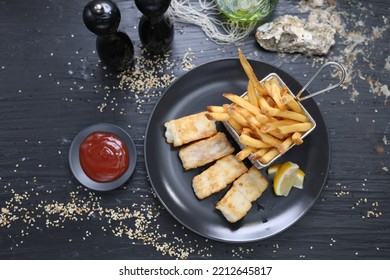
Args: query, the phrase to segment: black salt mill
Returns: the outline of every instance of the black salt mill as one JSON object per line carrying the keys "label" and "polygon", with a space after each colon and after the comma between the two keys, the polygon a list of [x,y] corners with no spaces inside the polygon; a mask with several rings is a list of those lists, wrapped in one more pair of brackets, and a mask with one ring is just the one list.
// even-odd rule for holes
{"label": "black salt mill", "polygon": [[96,42],[96,49],[101,60],[110,70],[119,71],[125,70],[127,68],[132,65],[134,56],[134,47],[132,41],[125,33],[118,31],[121,18],[120,10],[115,3],[109,0],[93,0],[84,7],[83,14],[83,20],[85,25],[89,30],[97,35]]}
{"label": "black salt mill", "polygon": [[136,5],[143,15],[140,20],[139,25],[139,34],[140,40],[144,47],[151,52],[156,53],[164,52],[168,50],[173,40],[174,34],[174,26],[172,20],[165,14],[172,0],[135,0]]}

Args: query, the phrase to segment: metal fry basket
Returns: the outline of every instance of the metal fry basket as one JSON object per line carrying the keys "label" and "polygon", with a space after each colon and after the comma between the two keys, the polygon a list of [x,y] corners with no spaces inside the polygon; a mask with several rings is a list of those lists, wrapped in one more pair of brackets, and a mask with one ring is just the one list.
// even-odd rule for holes
{"label": "metal fry basket", "polygon": [[[276,79],[279,83],[280,86],[285,86],[288,92],[298,103],[309,120],[314,126],[311,128],[302,135],[301,139],[303,139],[311,133],[316,127],[316,123],[313,118],[301,103],[301,101],[311,98],[315,96],[329,91],[340,86],[344,81],[346,74],[345,70],[343,66],[336,62],[331,61],[331,62],[324,63],[302,88],[295,96],[293,93],[280,77],[275,73],[271,73],[261,80],[260,83],[273,79]],[[302,93],[306,90],[316,77],[328,66],[336,67],[340,72],[340,81],[326,88],[305,96],[301,97]],[[232,136],[237,143],[242,149],[246,146],[242,144],[239,139],[240,136],[236,130],[226,121],[223,122],[223,124],[228,131]],[[251,158],[251,155],[248,157],[251,162],[256,168],[261,169],[269,166],[279,158],[285,154],[279,154],[270,161],[268,163],[264,164],[258,160]],[[297,144],[293,144],[287,149],[286,153]],[[240,97],[244,97],[248,94],[246,92]]]}

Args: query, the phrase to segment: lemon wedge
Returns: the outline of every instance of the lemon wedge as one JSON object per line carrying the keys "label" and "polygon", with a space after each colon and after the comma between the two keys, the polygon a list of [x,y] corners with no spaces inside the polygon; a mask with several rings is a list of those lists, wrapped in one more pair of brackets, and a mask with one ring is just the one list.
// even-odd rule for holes
{"label": "lemon wedge", "polygon": [[305,174],[301,169],[298,169],[297,174],[295,180],[293,184],[293,187],[300,188],[298,189],[303,189],[303,185]]}
{"label": "lemon wedge", "polygon": [[277,171],[282,164],[275,164],[271,166],[270,166],[267,171],[268,175],[268,178],[271,180],[273,180]]}
{"label": "lemon wedge", "polygon": [[299,167],[298,165],[289,161],[287,161],[280,166],[276,172],[273,185],[275,194],[279,196],[287,196],[289,193],[296,179]]}
{"label": "lemon wedge", "polygon": [[[305,176],[305,173],[300,169],[299,170],[298,168],[297,175],[293,184],[293,187],[300,189],[303,189],[303,184]],[[268,177],[270,180],[274,180],[275,175],[278,170],[282,164],[275,164],[271,166],[270,166],[267,171]]]}

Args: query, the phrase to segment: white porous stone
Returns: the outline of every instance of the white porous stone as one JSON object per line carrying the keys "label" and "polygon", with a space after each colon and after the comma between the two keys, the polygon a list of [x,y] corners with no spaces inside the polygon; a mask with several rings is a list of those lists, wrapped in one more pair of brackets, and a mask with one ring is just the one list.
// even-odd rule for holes
{"label": "white porous stone", "polygon": [[310,21],[306,22],[295,16],[286,15],[277,18],[272,22],[264,24],[258,27],[255,35],[258,43],[265,49],[271,51],[291,53],[301,53],[308,56],[319,55],[324,55],[328,53],[330,49],[335,43],[334,37],[336,33],[336,31],[330,24]]}
{"label": "white porous stone", "polygon": [[305,0],[309,6],[314,7],[322,7],[324,4],[324,0]]}

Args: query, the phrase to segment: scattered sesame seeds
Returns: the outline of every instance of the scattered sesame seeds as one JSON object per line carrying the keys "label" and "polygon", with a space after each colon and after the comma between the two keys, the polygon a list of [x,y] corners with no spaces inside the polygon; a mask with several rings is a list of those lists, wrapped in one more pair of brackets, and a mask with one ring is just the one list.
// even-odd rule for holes
{"label": "scattered sesame seeds", "polygon": [[[197,251],[198,244],[194,241],[188,242],[193,244],[190,249],[179,251],[180,246],[184,246],[187,235],[178,237],[174,237],[175,242],[169,243],[164,242],[167,236],[174,233],[149,233],[152,229],[147,221],[153,221],[158,220],[158,215],[159,211],[155,209],[151,209],[151,214],[146,210],[149,206],[145,205],[133,205],[132,207],[143,208],[138,212],[131,208],[129,210],[131,215],[125,213],[123,218],[114,218],[118,213],[122,213],[122,209],[113,209],[113,212],[108,209],[102,210],[92,209],[93,215],[97,215],[101,219],[106,219],[111,221],[109,226],[105,226],[100,229],[104,232],[111,232],[116,236],[130,239],[135,245],[135,241],[142,240],[146,244],[152,244],[160,252],[179,258],[184,258]],[[39,214],[32,214],[32,210],[17,208],[12,205],[2,205],[0,217],[0,229],[3,225],[3,216],[5,221],[12,222],[12,217],[13,213],[21,213],[25,210],[29,212],[25,219],[32,222],[34,218],[45,213],[50,221],[47,227],[62,226],[66,219],[54,222],[59,219],[62,211],[50,213],[45,211]],[[150,98],[159,97],[163,89],[171,84],[177,77],[168,71],[168,76],[167,81],[162,81],[162,85],[152,85],[148,84],[145,88],[134,95],[137,100],[142,99],[142,101],[137,101],[141,110],[142,105],[147,103]],[[78,198],[83,200],[74,210],[71,202],[69,204],[62,202],[62,207],[60,202],[52,201],[51,202],[43,201],[38,204],[32,204],[37,209],[43,210],[46,205],[52,206],[58,204],[60,209],[64,211],[68,211],[69,218],[78,216],[80,220],[89,217],[87,212],[78,212],[77,208],[87,206],[89,198]],[[183,58],[177,58],[172,67],[182,66],[182,70],[187,71],[194,67],[193,60],[195,57],[190,48],[185,54]],[[367,218],[376,217],[374,213],[381,213],[374,209],[379,207],[379,202],[369,203],[364,199],[356,206],[364,207],[363,212]],[[109,106],[112,111],[118,104],[117,102],[113,102],[114,98],[107,97],[107,100],[97,109],[103,112],[105,107]],[[343,188],[348,186],[341,186],[339,191],[335,192],[336,197],[350,196],[349,190]],[[231,252],[235,256],[240,257],[248,251],[241,247]],[[130,93],[125,99],[132,99],[134,92],[130,85],[125,87]],[[380,37],[380,28],[373,26],[373,32],[376,37]],[[387,86],[381,83],[377,85],[373,85],[373,88],[380,89],[383,87],[386,91]],[[368,80],[364,73],[357,74],[361,80]],[[93,234],[90,232],[86,231],[83,238],[84,240]],[[382,140],[385,145],[390,145],[385,135]],[[28,232],[22,230],[20,235],[27,236]],[[279,247],[277,243],[273,248],[275,252]],[[153,225],[156,230],[160,229],[160,225]],[[66,101],[72,102],[73,98],[65,98]],[[381,167],[384,171],[388,172],[388,167]],[[24,242],[21,240],[15,247],[19,246]],[[364,26],[364,22],[360,21],[360,26]],[[335,242],[332,237],[330,245]],[[172,62],[172,57],[169,57],[168,61]],[[209,256],[206,249],[204,249],[205,254]],[[359,118],[356,116],[356,122],[359,122]],[[10,186],[4,185],[3,188],[5,189]],[[69,70],[69,74],[72,75],[73,71]],[[114,223],[120,223],[115,226],[111,225]],[[389,65],[389,56],[386,65]],[[5,70],[5,65],[0,68]],[[78,89],[83,90],[82,85]],[[17,164],[14,168],[20,168]],[[135,193],[140,190],[132,190]],[[19,217],[16,221],[22,221]],[[69,242],[72,242],[72,238],[69,238]],[[369,211],[364,208],[370,207]],[[357,92],[355,100],[359,95]],[[54,52],[49,55],[54,56]],[[19,94],[23,91],[19,89]],[[24,141],[28,144],[28,139]],[[62,154],[59,150],[57,154]],[[53,216],[58,214],[58,218]],[[310,245],[310,250],[314,247]],[[378,96],[380,91],[376,92]],[[106,213],[104,216],[100,213]],[[153,192],[152,196],[156,197]],[[376,247],[378,251],[380,247]],[[135,30],[138,27],[134,26]],[[72,39],[75,36],[71,35]],[[16,195],[13,190],[13,195]],[[37,229],[42,228],[37,226]],[[137,229],[140,232],[136,233]],[[145,237],[142,235],[149,235]],[[133,74],[127,74],[131,76]],[[365,186],[364,182],[362,185]],[[363,190],[368,190],[364,188]]]}
{"label": "scattered sesame seeds", "polygon": [[[34,194],[25,192],[21,194],[14,192],[12,197],[5,203],[5,207],[0,207],[0,227],[10,227],[12,223],[21,222],[26,226],[21,230],[20,241],[13,240],[16,247],[24,242],[22,238],[28,236],[31,229],[44,230],[37,221],[43,219],[43,225],[47,228],[64,228],[65,222],[75,222],[93,219],[104,220],[106,225],[100,229],[104,232],[110,232],[115,236],[121,238],[128,238],[134,241],[140,241],[144,244],[153,247],[163,255],[167,255],[173,258],[180,259],[186,259],[192,254],[204,255],[208,252],[209,248],[200,248],[199,244],[194,240],[189,241],[190,237],[187,234],[180,238],[172,230],[171,234],[162,232],[159,221],[162,209],[160,205],[142,203],[132,205],[132,208],[124,207],[116,207],[112,208],[104,207],[101,202],[101,197],[79,186],[76,191],[69,192],[68,202],[50,201],[42,201],[35,203],[31,196],[39,197],[39,193]],[[87,229],[79,239],[84,241],[91,237],[93,233]],[[68,241],[73,242],[74,238],[69,238]],[[168,238],[174,241],[166,242]]]}
{"label": "scattered sesame seeds", "polygon": [[183,70],[188,71],[196,67],[195,66],[192,62],[195,58],[195,54],[192,51],[190,47],[187,52],[185,54],[181,63],[182,65]]}
{"label": "scattered sesame seeds", "polygon": [[335,184],[342,190],[334,192],[334,194],[336,197],[340,197],[349,196],[350,192],[347,189],[351,188],[348,186],[342,185],[339,183]]}
{"label": "scattered sesame seeds", "polygon": [[102,104],[98,106],[99,111],[102,112],[104,111],[104,108],[108,105],[106,103],[102,103]]}
{"label": "scattered sesame seeds", "polygon": [[[142,106],[147,103],[153,98],[160,97],[164,89],[171,85],[173,81],[177,78],[173,71],[181,65],[181,71],[188,71],[195,67],[193,63],[195,56],[191,49],[186,52],[181,60],[173,59],[170,52],[158,55],[153,55],[146,52],[147,51],[142,48],[141,55],[134,58],[134,65],[129,69],[124,71],[118,75],[119,80],[119,84],[117,88],[123,91],[127,91],[134,96],[137,107],[137,112],[142,113],[143,111]],[[131,99],[131,96],[126,96],[125,99]]]}
{"label": "scattered sesame seeds", "polygon": [[[382,212],[378,209],[379,205],[379,202],[373,202],[367,211],[366,209],[361,216],[361,220],[362,219],[378,218],[382,216]],[[365,205],[369,205],[368,199],[366,198],[360,198],[354,205],[352,208],[352,209],[356,209],[360,206]]]}

